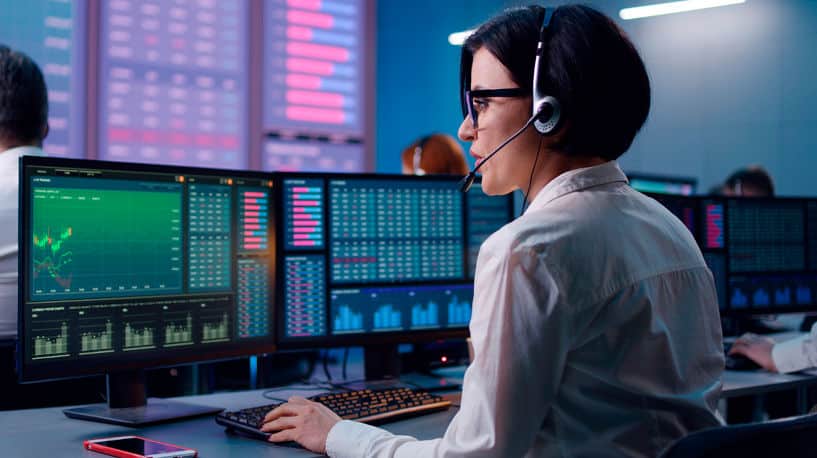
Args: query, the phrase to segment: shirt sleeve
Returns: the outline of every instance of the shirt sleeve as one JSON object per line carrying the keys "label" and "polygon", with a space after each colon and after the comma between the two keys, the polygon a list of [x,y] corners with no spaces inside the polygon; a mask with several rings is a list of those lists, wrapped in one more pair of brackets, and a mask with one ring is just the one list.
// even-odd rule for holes
{"label": "shirt sleeve", "polygon": [[811,367],[817,367],[817,322],[812,327],[811,332],[804,336],[775,344],[772,350],[772,358],[776,367],[780,373],[787,373],[799,371]]}
{"label": "shirt sleeve", "polygon": [[476,457],[521,456],[530,448],[547,415],[561,377],[569,344],[570,327],[564,305],[560,306],[560,290],[550,268],[535,251],[524,248],[486,250],[484,245],[478,263],[470,328],[474,349],[474,360],[465,373],[461,406],[441,439],[421,441],[405,436],[397,436],[378,428],[347,421],[337,423],[327,437],[327,452],[330,457],[344,458],[353,456],[414,458],[419,457]]}

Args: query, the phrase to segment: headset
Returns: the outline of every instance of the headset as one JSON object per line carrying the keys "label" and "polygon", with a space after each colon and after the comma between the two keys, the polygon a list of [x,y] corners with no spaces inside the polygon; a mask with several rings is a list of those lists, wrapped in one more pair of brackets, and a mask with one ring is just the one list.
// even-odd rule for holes
{"label": "headset", "polygon": [[535,59],[532,88],[533,88],[532,98],[533,102],[532,107],[532,116],[536,117],[534,124],[535,129],[542,135],[549,135],[555,132],[561,119],[561,105],[555,97],[545,94],[544,88],[540,87],[540,73],[543,62],[547,38],[547,34],[553,14],[553,9],[545,8],[541,15],[541,24]]}
{"label": "headset", "polygon": [[425,147],[431,136],[425,136],[420,139],[414,149],[413,156],[413,174],[419,176],[426,175],[426,171],[421,167],[421,162],[423,151]]}
{"label": "headset", "polygon": [[557,131],[560,125],[562,111],[560,102],[553,96],[545,94],[544,89],[539,85],[545,51],[545,46],[548,36],[548,32],[554,9],[544,8],[539,18],[541,23],[535,58],[532,89],[532,115],[525,125],[504,141],[468,173],[461,181],[460,190],[465,193],[469,190],[475,179],[478,169],[509,143],[519,136],[532,125],[543,136],[551,135]]}

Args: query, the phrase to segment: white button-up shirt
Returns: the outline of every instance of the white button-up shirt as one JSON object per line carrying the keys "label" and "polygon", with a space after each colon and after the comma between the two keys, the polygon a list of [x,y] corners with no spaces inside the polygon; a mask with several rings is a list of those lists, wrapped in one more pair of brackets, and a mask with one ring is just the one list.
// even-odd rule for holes
{"label": "white button-up shirt", "polygon": [[18,162],[20,157],[24,155],[42,155],[42,151],[35,147],[24,146],[0,152],[0,339],[14,339],[17,335],[17,313],[18,309],[17,298],[18,287],[17,283],[18,277],[18,183],[19,179],[18,170]]}
{"label": "white button-up shirt", "polygon": [[442,438],[422,441],[351,421],[341,421],[330,430],[325,447],[332,457],[587,457],[656,456],[675,440],[694,430],[723,424],[716,410],[724,365],[720,321],[713,279],[689,230],[658,202],[631,189],[615,161],[568,172],[551,181],[540,191],[525,214],[493,234],[481,247],[477,264],[471,331],[475,357],[464,376],[461,406]]}
{"label": "white button-up shirt", "polygon": [[772,350],[772,358],[776,367],[780,373],[787,373],[794,372],[809,368],[817,367],[817,322],[812,327],[810,333],[800,337],[779,343],[775,344]]}

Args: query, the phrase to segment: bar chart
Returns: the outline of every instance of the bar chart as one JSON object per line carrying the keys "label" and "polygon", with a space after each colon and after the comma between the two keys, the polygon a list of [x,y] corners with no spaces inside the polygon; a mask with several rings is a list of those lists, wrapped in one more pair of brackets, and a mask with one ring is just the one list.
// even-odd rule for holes
{"label": "bar chart", "polygon": [[[36,322],[36,327],[32,327],[32,333],[34,333],[32,359],[46,359],[64,357],[69,356],[68,333],[68,323],[61,320],[41,320]],[[34,318],[39,318],[35,313]]]}
{"label": "bar chart", "polygon": [[79,327],[80,331],[79,337],[80,343],[80,354],[86,354],[105,353],[113,351],[113,326],[111,320],[105,320],[103,324],[100,319],[89,319],[80,321]]}
{"label": "bar chart", "polygon": [[264,63],[266,79],[264,86],[264,127],[269,130],[289,130],[301,132],[342,133],[360,137],[363,133],[365,100],[364,95],[365,58],[363,44],[363,35],[366,13],[363,1],[269,0],[264,3],[265,36]]}
{"label": "bar chart", "polygon": [[146,313],[133,313],[127,308],[121,311],[124,325],[123,330],[123,351],[155,348],[157,334],[154,314]]}
{"label": "bar chart", "polygon": [[315,179],[290,179],[284,181],[284,197],[285,245],[287,249],[294,249],[315,250],[322,249],[324,245],[324,211],[323,181]]}
{"label": "bar chart", "polygon": [[354,312],[353,309],[344,305],[339,307],[334,317],[333,326],[333,332],[336,334],[364,332],[364,330],[362,313]]}
{"label": "bar chart", "polygon": [[238,190],[238,203],[239,230],[240,238],[239,249],[244,252],[253,252],[266,251],[268,247],[269,194],[269,191],[262,188],[252,188],[240,187]]}
{"label": "bar chart", "polygon": [[706,248],[724,248],[724,212],[723,205],[719,203],[705,203],[705,236]]}
{"label": "bar chart", "polygon": [[418,304],[411,307],[411,329],[434,328],[439,328],[439,308],[436,302],[431,301],[424,305]]}
{"label": "bar chart", "polygon": [[471,315],[470,301],[473,296],[473,286],[468,284],[459,285],[434,285],[403,287],[357,288],[339,288],[330,290],[330,313],[332,317],[332,333],[336,335],[372,332],[381,332],[453,328],[461,328],[468,325]]}
{"label": "bar chart", "polygon": [[200,318],[202,325],[201,343],[223,342],[229,340],[230,319],[227,311],[202,311]]}
{"label": "bar chart", "polygon": [[193,345],[193,320],[191,312],[166,312],[164,320],[166,324],[164,330],[164,346],[169,347],[189,345]]}
{"label": "bar chart", "polygon": [[471,315],[471,306],[470,302],[464,301],[460,301],[456,295],[451,295],[448,305],[448,327],[455,327],[467,325],[470,321]]}

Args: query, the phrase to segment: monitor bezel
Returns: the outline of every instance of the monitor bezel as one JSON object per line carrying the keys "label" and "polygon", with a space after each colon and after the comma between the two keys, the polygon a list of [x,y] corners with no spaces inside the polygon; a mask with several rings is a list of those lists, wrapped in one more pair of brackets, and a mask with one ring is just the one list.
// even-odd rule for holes
{"label": "monitor bezel", "polygon": [[[269,336],[253,339],[243,342],[230,342],[229,346],[206,351],[204,356],[200,345],[163,355],[161,350],[130,355],[128,359],[73,361],[56,360],[56,364],[32,365],[26,362],[26,340],[28,336],[24,320],[29,282],[28,275],[19,275],[18,288],[18,346],[17,369],[20,382],[35,382],[95,375],[114,372],[166,367],[276,352],[276,327],[273,321]],[[18,235],[18,272],[28,272],[27,260],[29,251],[26,229],[30,228],[32,215],[26,197],[31,191],[27,171],[34,167],[121,170],[134,173],[168,173],[180,175],[218,176],[273,181],[272,200],[276,200],[277,186],[273,173],[239,170],[203,168],[186,166],[162,165],[81,159],[73,159],[38,156],[22,156],[19,162],[19,180],[20,191],[18,197],[19,212]],[[277,267],[278,248],[273,241],[270,254],[273,266]],[[273,213],[270,229],[274,232],[278,215]],[[270,276],[270,281],[277,282],[277,272]],[[277,283],[273,283],[273,293],[277,288]],[[276,241],[275,232],[271,238]],[[271,315],[275,320],[275,310]]]}
{"label": "monitor bezel", "polygon": [[[285,338],[285,297],[283,260],[290,254],[285,251],[284,230],[276,231],[279,261],[276,295],[277,306],[275,315],[277,342],[279,350],[288,350],[410,343],[421,343],[449,339],[469,337],[468,326],[446,329],[418,330],[404,330],[387,332],[331,335],[331,324],[327,322],[324,336],[297,338]],[[324,179],[324,198],[328,196],[330,181],[340,179],[373,180],[383,181],[387,180],[421,182],[432,180],[451,183],[452,188],[458,189],[462,177],[457,175],[426,175],[422,176],[394,174],[303,172],[282,172],[277,175],[280,181],[276,186],[279,193],[275,211],[277,215],[283,215],[284,203],[281,195],[284,189],[283,179]],[[474,279],[469,277],[467,243],[463,243],[464,280],[446,281],[403,282],[351,285],[347,288],[377,288],[421,286],[429,285],[440,286],[473,286]],[[326,287],[324,307],[328,318],[330,310],[330,285],[328,268],[326,269],[324,279]],[[514,221],[513,194],[503,196],[507,201],[507,223]],[[468,215],[467,195],[463,195],[462,227],[466,230]],[[324,213],[325,221],[329,222],[329,210],[325,206]],[[463,238],[467,240],[467,233],[463,233]],[[328,253],[330,248],[327,246],[324,251]],[[327,231],[327,244],[330,237]]]}
{"label": "monitor bezel", "polygon": [[646,180],[662,182],[681,185],[687,185],[691,186],[691,194],[662,193],[651,191],[638,191],[647,194],[655,194],[688,197],[693,197],[697,195],[698,180],[694,177],[670,175],[665,175],[648,173],[634,172],[625,172],[628,181],[637,180]]}

